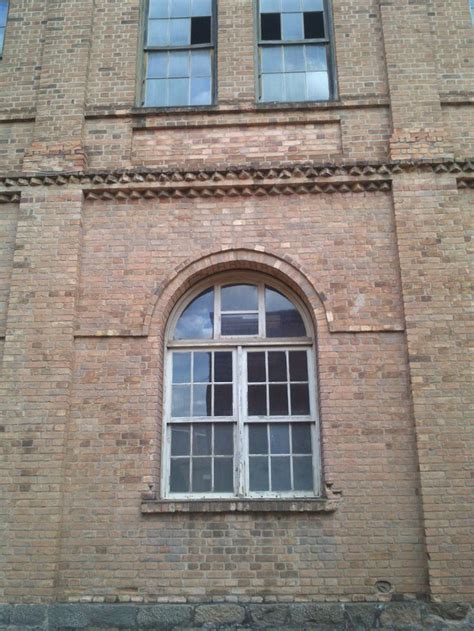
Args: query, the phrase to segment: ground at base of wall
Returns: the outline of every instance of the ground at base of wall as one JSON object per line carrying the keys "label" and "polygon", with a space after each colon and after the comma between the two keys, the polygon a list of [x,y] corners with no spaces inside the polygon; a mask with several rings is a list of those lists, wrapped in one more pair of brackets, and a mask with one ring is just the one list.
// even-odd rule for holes
{"label": "ground at base of wall", "polygon": [[211,604],[163,604],[149,605],[127,604],[96,604],[0,605],[0,631],[158,631],[204,629],[270,629],[274,630],[313,629],[320,631],[362,631],[374,629],[413,631],[428,629],[432,631],[452,630],[469,631],[474,630],[474,608],[464,604],[448,603],[442,604],[419,601],[404,602],[347,604],[331,603],[239,604],[235,603]]}

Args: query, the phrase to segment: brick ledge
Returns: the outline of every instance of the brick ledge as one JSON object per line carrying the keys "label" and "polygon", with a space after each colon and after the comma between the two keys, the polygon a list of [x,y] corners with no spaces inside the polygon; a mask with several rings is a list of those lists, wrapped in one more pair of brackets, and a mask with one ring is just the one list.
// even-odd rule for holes
{"label": "brick ledge", "polygon": [[162,514],[185,513],[240,513],[263,512],[308,513],[320,512],[325,513],[332,513],[338,509],[341,499],[326,498],[302,499],[261,499],[239,500],[196,500],[192,501],[152,500],[143,500],[141,506],[141,514],[152,514],[157,513]]}

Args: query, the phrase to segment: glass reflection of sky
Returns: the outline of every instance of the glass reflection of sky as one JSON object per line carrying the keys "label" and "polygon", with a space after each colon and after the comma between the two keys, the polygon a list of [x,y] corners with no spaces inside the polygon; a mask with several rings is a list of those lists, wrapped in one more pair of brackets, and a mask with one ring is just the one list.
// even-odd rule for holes
{"label": "glass reflection of sky", "polygon": [[195,339],[212,339],[213,335],[214,307],[214,291],[212,288],[205,291],[192,301],[179,318],[175,331],[174,340]]}
{"label": "glass reflection of sky", "polygon": [[266,287],[265,292],[266,313],[267,337],[297,337],[306,335],[306,331],[304,323],[300,314],[291,301],[274,289]]}

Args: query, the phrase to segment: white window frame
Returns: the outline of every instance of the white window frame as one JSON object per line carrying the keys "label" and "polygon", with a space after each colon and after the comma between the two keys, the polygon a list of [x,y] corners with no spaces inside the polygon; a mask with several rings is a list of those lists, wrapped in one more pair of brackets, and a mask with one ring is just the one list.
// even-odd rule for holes
{"label": "white window frame", "polygon": [[[164,393],[163,416],[161,497],[178,501],[207,500],[280,499],[316,498],[321,496],[320,424],[316,374],[315,341],[312,322],[301,300],[280,283],[262,274],[254,273],[225,273],[214,277],[213,282],[205,281],[199,284],[179,301],[170,317],[166,331],[164,354]],[[230,423],[234,426],[234,493],[170,493],[171,426],[179,424],[193,425],[199,423],[215,424]],[[249,463],[248,427],[254,423],[258,424],[283,423],[290,425],[294,423],[311,424],[311,435],[313,478],[313,491],[289,491],[279,492],[263,491],[249,492]],[[253,417],[247,416],[247,352],[271,350],[307,350],[310,414],[306,416],[267,416]],[[171,418],[172,380],[172,355],[178,351],[228,351],[233,353],[233,415],[226,417],[191,417]],[[252,284],[258,286],[259,323],[259,336],[222,336],[220,332],[220,288],[230,284]],[[308,337],[265,338],[265,310],[264,296],[265,286],[275,289],[291,301],[301,315],[307,332],[312,332]],[[175,328],[181,315],[189,304],[204,291],[214,287],[214,302],[215,314],[213,339],[185,340],[173,340]]]}

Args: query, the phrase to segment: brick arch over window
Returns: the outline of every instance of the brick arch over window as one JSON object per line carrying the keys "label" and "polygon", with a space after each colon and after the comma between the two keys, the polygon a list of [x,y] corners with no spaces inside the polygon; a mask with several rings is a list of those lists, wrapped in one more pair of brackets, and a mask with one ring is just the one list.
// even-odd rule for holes
{"label": "brick arch over window", "polygon": [[157,289],[148,307],[144,323],[144,334],[163,336],[169,316],[179,299],[195,285],[215,274],[230,271],[253,271],[265,274],[284,284],[303,301],[312,319],[314,328],[320,340],[329,333],[333,314],[328,311],[305,270],[288,256],[283,257],[267,252],[242,248],[225,250],[209,254],[197,259],[188,259],[175,268]]}

